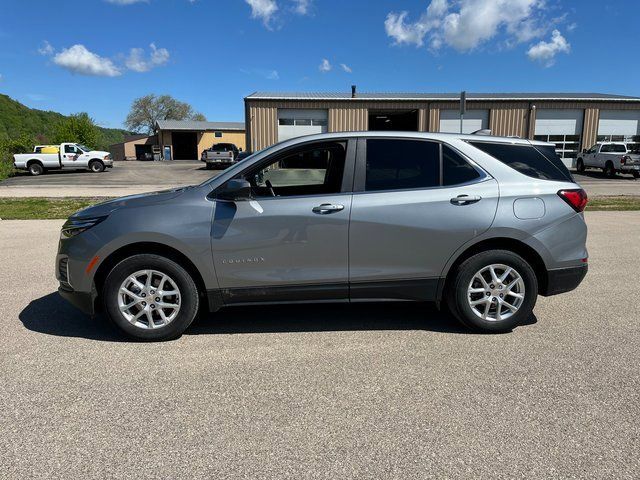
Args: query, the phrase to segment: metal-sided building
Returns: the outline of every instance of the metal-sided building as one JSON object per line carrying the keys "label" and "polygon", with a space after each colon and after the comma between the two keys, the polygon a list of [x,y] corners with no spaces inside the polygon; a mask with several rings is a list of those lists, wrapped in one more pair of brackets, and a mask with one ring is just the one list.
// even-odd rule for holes
{"label": "metal-sided building", "polygon": [[186,120],[182,121],[174,120],[158,120],[156,124],[156,130],[163,160],[199,160],[203,151],[218,143],[234,143],[238,148],[246,149],[245,139],[246,137],[245,124],[241,122],[215,122]]}
{"label": "metal-sided building", "polygon": [[[357,93],[354,86],[351,93],[279,93],[257,92],[245,97],[246,143],[250,151],[257,151],[285,139],[314,133],[347,131],[396,130],[434,132],[460,132],[460,107],[459,94],[398,93]],[[481,129],[491,129],[493,134],[543,140],[555,143],[558,153],[567,165],[571,166],[580,150],[589,147],[598,141],[612,140],[617,141],[640,142],[640,97],[592,93],[471,93],[466,96],[466,110],[462,126],[464,134]]]}

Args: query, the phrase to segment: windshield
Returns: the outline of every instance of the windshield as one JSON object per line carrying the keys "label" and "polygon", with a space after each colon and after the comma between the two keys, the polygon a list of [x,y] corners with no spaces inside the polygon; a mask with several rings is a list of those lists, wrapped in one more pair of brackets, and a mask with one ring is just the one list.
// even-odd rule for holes
{"label": "windshield", "polygon": [[91,151],[92,150],[85,146],[80,144],[76,144],[77,147],[81,150],[86,153]]}

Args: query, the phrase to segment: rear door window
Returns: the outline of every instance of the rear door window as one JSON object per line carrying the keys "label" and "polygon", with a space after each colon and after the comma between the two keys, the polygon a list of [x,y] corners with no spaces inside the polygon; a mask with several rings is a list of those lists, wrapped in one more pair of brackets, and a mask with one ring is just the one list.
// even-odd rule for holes
{"label": "rear door window", "polygon": [[397,139],[368,139],[366,149],[366,170],[365,191],[376,191],[425,188],[436,187],[440,185],[440,174],[439,143],[428,141]]}
{"label": "rear door window", "polygon": [[543,180],[564,181],[568,181],[573,182],[570,172],[557,155],[553,146],[546,147],[521,144],[507,144],[484,142],[471,141],[470,144],[493,157],[517,171],[530,177]]}

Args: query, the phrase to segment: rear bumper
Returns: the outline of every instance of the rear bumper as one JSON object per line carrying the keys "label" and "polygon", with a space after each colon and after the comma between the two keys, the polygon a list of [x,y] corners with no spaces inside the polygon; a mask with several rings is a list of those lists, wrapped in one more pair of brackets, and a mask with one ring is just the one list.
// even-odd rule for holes
{"label": "rear bumper", "polygon": [[571,291],[578,287],[586,275],[588,270],[588,265],[585,264],[580,266],[567,268],[548,270],[547,273],[547,283],[545,291],[540,294],[547,296],[555,295]]}
{"label": "rear bumper", "polygon": [[84,313],[91,315],[95,314],[95,295],[92,293],[78,292],[61,285],[58,289],[59,294],[66,300]]}

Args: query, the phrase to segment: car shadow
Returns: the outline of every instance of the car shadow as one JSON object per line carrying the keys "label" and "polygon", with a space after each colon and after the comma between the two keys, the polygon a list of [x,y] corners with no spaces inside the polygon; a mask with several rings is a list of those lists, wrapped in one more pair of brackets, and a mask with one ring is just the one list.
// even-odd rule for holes
{"label": "car shadow", "polygon": [[[268,333],[290,333],[344,331],[416,330],[456,334],[474,335],[475,333],[461,326],[450,314],[438,310],[434,304],[401,302],[375,303],[302,304],[229,307],[212,314],[201,315],[185,333],[186,335]],[[56,291],[30,302],[19,314],[19,319],[28,330],[54,336],[75,337],[98,341],[121,342],[129,341],[104,315],[89,316],[83,313],[64,300]],[[525,324],[533,324],[538,321],[533,314]]]}

